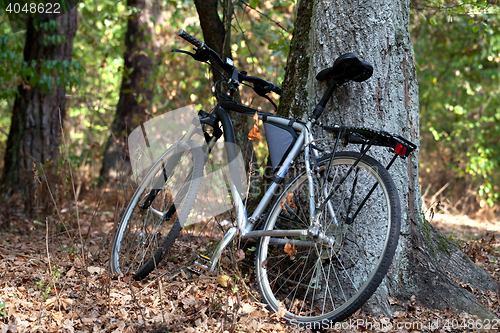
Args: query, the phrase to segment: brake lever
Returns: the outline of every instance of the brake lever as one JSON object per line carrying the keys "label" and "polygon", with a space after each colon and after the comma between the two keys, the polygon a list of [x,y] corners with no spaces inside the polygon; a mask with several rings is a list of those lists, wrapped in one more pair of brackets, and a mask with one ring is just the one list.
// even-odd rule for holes
{"label": "brake lever", "polygon": [[253,89],[258,95],[262,97],[267,96],[265,95],[269,92],[266,88],[268,87],[264,87],[259,84],[254,83]]}
{"label": "brake lever", "polygon": [[196,52],[197,53],[192,53],[184,50],[174,49],[173,48],[171,52],[177,52],[187,54],[191,56],[194,59],[201,62],[206,62],[209,60],[209,56],[206,54],[202,54],[197,48],[193,48]]}
{"label": "brake lever", "polygon": [[266,96],[267,93],[273,92],[279,95],[281,95],[281,88],[278,87],[272,84],[270,85],[263,86],[255,83],[253,88],[256,93],[260,96],[262,97]]}

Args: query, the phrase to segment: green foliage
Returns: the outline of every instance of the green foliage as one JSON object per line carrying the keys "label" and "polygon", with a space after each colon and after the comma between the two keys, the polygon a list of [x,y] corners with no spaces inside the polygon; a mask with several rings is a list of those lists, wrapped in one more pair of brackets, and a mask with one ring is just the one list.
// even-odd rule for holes
{"label": "green foliage", "polygon": [[251,68],[245,68],[250,71],[255,71],[260,75],[266,73],[267,80],[274,81],[280,85],[284,78],[284,73],[286,58],[288,56],[292,34],[293,20],[294,1],[286,0],[288,1],[277,0],[271,2],[272,6],[269,6],[269,2],[261,0],[239,1],[235,13],[235,20],[233,20],[233,25],[238,31],[234,38],[233,51],[237,51],[237,57],[247,60],[243,63]]}
{"label": "green foliage", "polygon": [[5,301],[0,301],[0,316],[2,316],[6,318],[8,317],[6,311],[5,313],[6,304],[5,306]]}
{"label": "green foliage", "polygon": [[[73,62],[81,65],[85,73],[81,78],[79,86],[71,89],[70,96],[67,102],[66,131],[69,161],[72,168],[86,167],[93,167],[96,161],[108,135],[108,125],[111,124],[119,94],[123,64],[124,43],[126,28],[126,21],[129,14],[124,3],[108,0],[93,0],[78,3],[79,25],[74,41],[73,52]],[[69,162],[60,160],[59,165]]]}
{"label": "green foliage", "polygon": [[34,284],[36,285],[38,290],[43,291],[43,293],[41,296],[42,301],[45,301],[48,297],[51,291],[51,286],[53,286],[54,287],[57,282],[58,281],[61,274],[61,271],[55,266],[54,266],[52,272],[51,270],[50,278],[46,285],[41,281],[38,281]]}
{"label": "green foliage", "polygon": [[[123,70],[127,19],[138,9],[127,9],[126,3],[113,0],[89,0],[78,4],[78,28],[73,45],[73,55],[71,63],[67,62],[47,61],[43,63],[23,61],[23,52],[26,30],[14,34],[0,13],[0,128],[0,152],[4,150],[14,101],[19,85],[39,86],[47,92],[59,85],[66,85],[66,115],[64,130],[69,159],[60,159],[59,166],[69,165],[87,172],[92,177],[97,177],[104,147],[110,133],[109,128],[115,114],[122,80],[127,78]],[[198,109],[210,110],[215,103],[211,93],[211,84],[209,67],[178,53],[170,53],[173,48],[190,50],[191,46],[177,36],[175,32],[182,28],[203,40],[203,35],[198,22],[198,15],[191,0],[168,0],[157,3],[159,11],[164,13],[163,18],[150,18],[154,25],[153,48],[143,52],[155,58],[154,75],[155,79],[152,117],[188,104],[195,104]],[[231,48],[236,65],[242,70],[280,84],[284,76],[285,62],[291,37],[294,1],[286,0],[269,1],[257,0],[253,1],[233,1],[232,35]],[[241,93],[243,103],[271,111],[272,107],[267,101],[259,97],[250,89],[243,87]],[[40,27],[48,31],[43,43],[58,44],[64,42],[63,38],[53,33],[57,28],[57,21],[44,22]],[[259,156],[263,156],[264,143],[259,143]],[[19,25],[26,24],[20,19]],[[66,156],[65,150],[60,156]]]}
{"label": "green foliage", "polygon": [[[447,168],[453,171],[453,178],[460,182],[466,182],[481,198],[480,206],[491,205],[498,201],[499,189],[496,185],[500,179],[500,143],[498,134],[500,130],[500,22],[500,9],[480,6],[488,1],[475,1],[473,5],[467,5],[451,8],[414,10],[412,30],[419,83],[421,116],[421,151],[430,156],[441,158]],[[442,1],[432,3],[444,5]]]}
{"label": "green foliage", "polygon": [[[52,60],[44,61],[36,59],[28,62],[24,60],[23,52],[26,36],[26,30],[14,32],[11,27],[11,23],[25,28],[26,20],[22,21],[20,17],[13,15],[8,18],[5,12],[0,10],[0,129],[0,152],[5,149],[8,132],[11,120],[11,114],[15,98],[18,94],[18,87],[32,88],[39,87],[43,93],[50,93],[55,87],[64,86],[69,89],[77,86],[80,82],[79,78],[83,71],[83,67],[79,64],[74,62]],[[47,32],[44,37],[43,45],[53,44],[58,45],[65,41],[64,37],[53,32],[57,30],[58,21],[50,21],[35,25],[35,29],[42,29]]]}
{"label": "green foliage", "polygon": [[25,33],[13,33],[10,26],[5,13],[0,8],[0,130],[0,152],[4,151],[7,139],[8,129],[10,128],[11,114],[15,97],[17,93],[17,87],[20,82],[19,73],[23,65],[23,57],[22,53],[24,45]]}

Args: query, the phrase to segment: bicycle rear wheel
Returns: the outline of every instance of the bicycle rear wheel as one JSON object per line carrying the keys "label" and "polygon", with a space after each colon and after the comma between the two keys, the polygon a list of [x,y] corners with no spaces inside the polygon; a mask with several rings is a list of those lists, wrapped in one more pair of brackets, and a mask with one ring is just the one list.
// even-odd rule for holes
{"label": "bicycle rear wheel", "polygon": [[[377,160],[365,155],[349,174],[349,170],[361,156],[355,152],[340,152],[334,158],[328,180],[324,182],[330,156],[320,160],[320,176],[314,180],[316,202],[327,194],[343,177],[347,176],[321,214],[320,219],[322,232],[333,241],[327,244],[311,237],[295,237],[281,238],[261,237],[257,251],[255,268],[257,285],[263,300],[274,312],[281,306],[286,307],[285,319],[302,327],[314,327],[319,328],[327,322],[341,321],[359,309],[375,291],[389,268],[398,242],[401,215],[398,191],[387,170]],[[270,210],[264,230],[308,229],[310,225],[310,198],[307,176],[304,171],[289,182]],[[375,188],[364,204],[364,200],[376,184]],[[360,209],[351,224],[350,219]]]}
{"label": "bicycle rear wheel", "polygon": [[[131,198],[122,216],[116,231],[112,248],[111,260],[111,271],[116,273],[133,274],[134,280],[141,280],[157,267],[166,254],[168,249],[179,235],[193,205],[199,190],[203,174],[204,158],[203,149],[194,141],[190,140],[186,142],[179,142],[166,151],[153,165],[139,184]],[[146,205],[148,198],[153,200]]]}

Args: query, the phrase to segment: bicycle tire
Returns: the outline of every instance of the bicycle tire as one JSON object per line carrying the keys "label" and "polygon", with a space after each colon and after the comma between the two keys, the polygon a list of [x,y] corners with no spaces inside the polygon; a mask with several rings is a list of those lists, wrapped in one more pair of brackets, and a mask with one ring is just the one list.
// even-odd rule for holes
{"label": "bicycle tire", "polygon": [[[337,216],[337,226],[334,219],[329,219],[327,223],[322,223],[322,232],[334,239],[333,245],[326,246],[319,242],[299,243],[310,238],[289,237],[286,241],[291,247],[285,250],[283,244],[271,245],[271,237],[262,237],[259,242],[255,260],[256,283],[263,301],[276,313],[281,305],[286,307],[285,320],[302,328],[325,328],[324,324],[342,321],[360,308],[376,290],[387,272],[395,252],[399,237],[401,213],[398,191],[388,171],[377,160],[365,155],[359,162],[330,201],[333,208],[333,215],[327,207],[320,217]],[[284,229],[307,229],[309,221],[308,214],[309,205],[304,205],[309,199],[309,191],[303,196],[300,192],[304,187],[308,189],[306,171],[301,171],[298,175],[290,180],[269,211],[263,230]],[[334,158],[328,186],[339,180],[361,155],[356,152],[340,152]],[[348,209],[351,205],[350,218],[355,211],[375,182],[379,183],[350,226],[346,222]],[[318,161],[324,177],[330,156],[326,156]],[[318,189],[325,189],[324,185],[315,180],[315,197]],[[291,200],[286,199],[292,193]],[[349,186],[356,190],[349,191]]]}
{"label": "bicycle tire", "polygon": [[[193,206],[200,187],[203,174],[204,160],[204,151],[193,139],[186,142],[181,142],[169,148],[151,167],[137,187],[128,204],[122,216],[116,231],[113,243],[110,263],[112,272],[128,274],[133,273],[134,280],[141,280],[150,274],[165,257],[168,249],[178,236],[182,229],[181,220],[185,222]],[[146,210],[139,207],[140,201],[146,197],[155,186],[159,173],[164,173],[164,169],[170,159],[175,158],[171,154],[178,154],[178,161],[173,160],[172,174],[168,175],[164,185],[151,204]],[[179,194],[181,203],[176,202],[176,210],[171,218],[167,221],[154,215],[154,209],[161,212],[167,212],[178,199],[174,197],[174,192]],[[180,183],[180,189],[176,191],[170,184],[176,185],[180,178],[185,180]],[[161,230],[168,230],[165,238],[161,237]]]}

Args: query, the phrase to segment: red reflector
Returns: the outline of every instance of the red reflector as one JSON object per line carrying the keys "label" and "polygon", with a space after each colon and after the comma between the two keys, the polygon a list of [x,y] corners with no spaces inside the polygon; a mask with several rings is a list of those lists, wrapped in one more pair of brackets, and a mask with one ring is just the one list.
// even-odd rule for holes
{"label": "red reflector", "polygon": [[399,143],[397,143],[395,149],[395,153],[402,157],[404,157],[406,152],[406,147]]}

